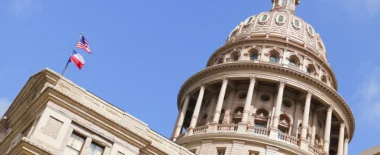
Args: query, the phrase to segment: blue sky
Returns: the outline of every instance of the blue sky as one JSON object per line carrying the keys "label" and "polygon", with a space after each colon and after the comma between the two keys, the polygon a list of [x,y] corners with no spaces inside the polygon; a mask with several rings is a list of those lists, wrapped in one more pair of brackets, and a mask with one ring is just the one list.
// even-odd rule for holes
{"label": "blue sky", "polygon": [[[117,0],[111,1],[71,0],[1,0],[0,5],[0,51],[2,60],[0,64],[0,116],[31,75],[46,67],[61,72],[76,42],[80,32],[84,32],[94,53],[90,56],[81,51],[87,63],[81,72],[71,64],[68,69],[66,76],[78,84],[149,124],[151,128],[165,136],[170,136],[177,115],[176,106],[177,93],[182,84],[188,77],[204,68],[208,57],[223,44],[231,30],[241,21],[254,14],[270,10],[270,0],[241,0],[237,1],[217,0],[203,0],[181,1],[176,0],[154,1],[135,1]],[[380,52],[378,48],[380,31],[379,0],[305,0],[297,9],[296,14],[312,25],[321,36],[327,48],[328,60],[336,74],[339,86],[339,92],[351,106],[356,119],[356,132],[353,140],[349,145],[350,154],[356,154],[374,145],[380,145],[380,87],[380,63],[378,59]]]}

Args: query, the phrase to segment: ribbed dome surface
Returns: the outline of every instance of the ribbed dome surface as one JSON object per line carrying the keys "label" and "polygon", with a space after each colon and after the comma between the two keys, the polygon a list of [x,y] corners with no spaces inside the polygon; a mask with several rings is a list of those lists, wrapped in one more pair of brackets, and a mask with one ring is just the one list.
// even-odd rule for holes
{"label": "ribbed dome surface", "polygon": [[227,40],[227,43],[233,42],[246,39],[258,37],[275,37],[284,39],[287,42],[291,42],[299,44],[312,51],[326,62],[326,52],[325,47],[318,33],[316,33],[313,27],[289,11],[279,11],[273,10],[270,12],[264,12],[257,15],[252,16],[248,18],[242,22],[232,31]]}

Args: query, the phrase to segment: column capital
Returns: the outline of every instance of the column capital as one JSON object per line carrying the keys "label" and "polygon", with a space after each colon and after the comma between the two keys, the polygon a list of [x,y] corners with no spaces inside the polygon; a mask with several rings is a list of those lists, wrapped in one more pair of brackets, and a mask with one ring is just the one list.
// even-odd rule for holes
{"label": "column capital", "polygon": [[279,81],[280,85],[279,86],[281,87],[285,87],[286,81],[282,80]]}
{"label": "column capital", "polygon": [[227,84],[228,82],[228,76],[222,78],[223,83]]}
{"label": "column capital", "polygon": [[313,94],[312,94],[310,90],[308,90],[307,93],[307,98],[311,98]]}
{"label": "column capital", "polygon": [[348,143],[350,140],[351,139],[347,138],[345,139],[345,143]]}
{"label": "column capital", "polygon": [[205,83],[201,83],[200,85],[200,89],[205,89]]}
{"label": "column capital", "polygon": [[340,128],[344,128],[345,126],[345,122],[343,120],[340,124]]}
{"label": "column capital", "polygon": [[333,111],[333,107],[330,105],[327,110],[328,112],[332,112]]}
{"label": "column capital", "polygon": [[251,84],[252,83],[256,81],[256,76],[251,76],[249,77],[250,79]]}

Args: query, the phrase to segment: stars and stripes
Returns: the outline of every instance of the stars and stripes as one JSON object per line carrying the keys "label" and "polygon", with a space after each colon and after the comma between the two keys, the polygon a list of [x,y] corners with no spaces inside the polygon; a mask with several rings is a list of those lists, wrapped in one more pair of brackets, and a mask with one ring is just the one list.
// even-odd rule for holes
{"label": "stars and stripes", "polygon": [[76,52],[76,48],[79,48],[85,50],[87,53],[92,54],[92,52],[90,48],[89,47],[88,41],[86,39],[83,35],[83,32],[82,32],[76,45],[75,46],[73,51],[67,62],[65,67],[61,75],[65,75],[64,74],[69,64],[70,63],[72,62],[73,63],[81,70],[84,65],[85,65],[85,61],[82,55]]}
{"label": "stars and stripes", "polygon": [[90,48],[89,47],[88,41],[87,41],[83,35],[82,35],[79,40],[76,46],[76,48],[79,48],[85,50],[87,53],[92,54],[92,52]]}

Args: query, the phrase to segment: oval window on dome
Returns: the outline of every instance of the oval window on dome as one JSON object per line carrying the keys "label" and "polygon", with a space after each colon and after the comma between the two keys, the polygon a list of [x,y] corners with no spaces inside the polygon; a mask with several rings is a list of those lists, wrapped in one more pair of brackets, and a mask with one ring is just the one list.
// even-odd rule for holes
{"label": "oval window on dome", "polygon": [[280,16],[277,16],[276,22],[279,24],[281,24],[285,23],[285,17],[282,15],[278,15]]}
{"label": "oval window on dome", "polygon": [[300,20],[296,18],[293,20],[293,25],[295,29],[300,29],[302,25],[301,24]]}
{"label": "oval window on dome", "polygon": [[261,23],[264,23],[268,21],[269,15],[268,14],[265,14],[261,15],[261,16],[259,20]]}
{"label": "oval window on dome", "polygon": [[313,28],[309,25],[308,27],[308,31],[309,35],[314,36],[314,32]]}
{"label": "oval window on dome", "polygon": [[250,24],[254,18],[255,17],[251,17],[246,20],[246,24]]}

